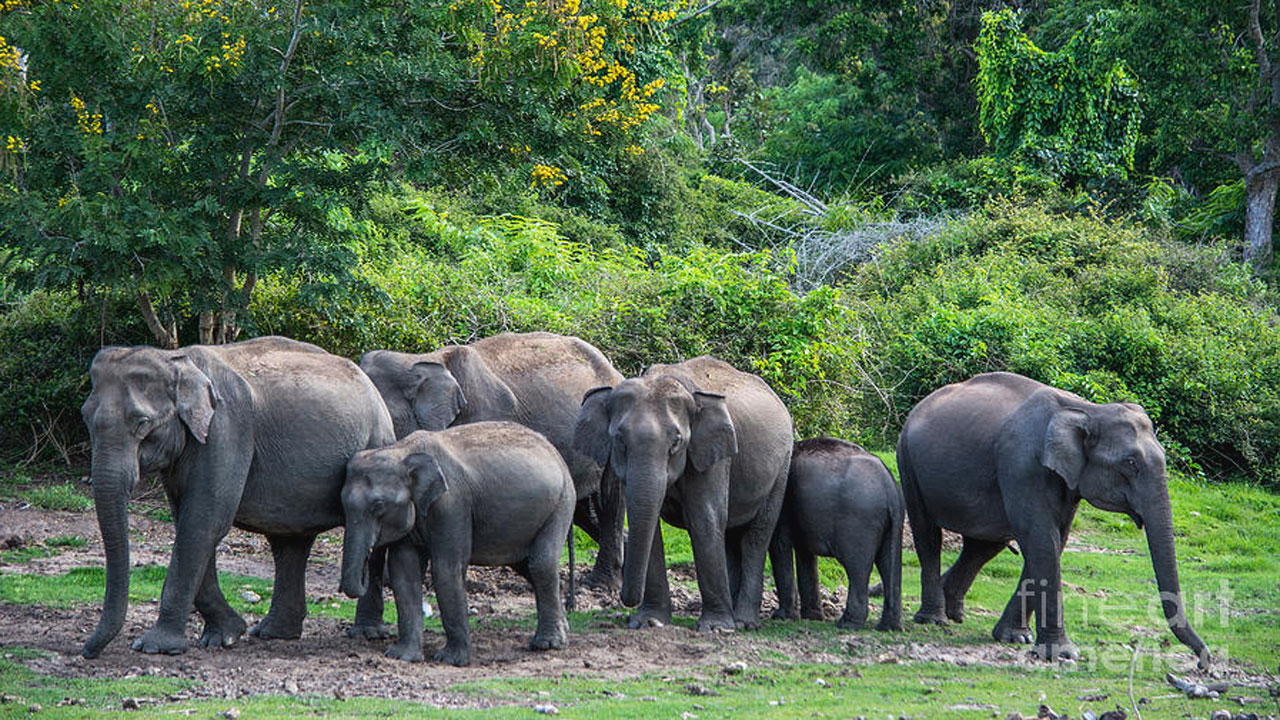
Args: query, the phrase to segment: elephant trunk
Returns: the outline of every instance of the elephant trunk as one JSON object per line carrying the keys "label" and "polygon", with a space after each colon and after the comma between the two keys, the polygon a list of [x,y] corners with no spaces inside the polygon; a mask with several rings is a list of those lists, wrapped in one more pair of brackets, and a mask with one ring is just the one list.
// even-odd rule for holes
{"label": "elephant trunk", "polygon": [[106,561],[106,579],[102,614],[95,630],[82,648],[82,656],[91,659],[97,657],[108,643],[118,634],[124,622],[128,600],[130,557],[128,534],[127,504],[131,493],[139,478],[139,468],[135,456],[110,462],[94,447],[91,475],[96,512],[103,541]]}
{"label": "elephant trunk", "polygon": [[352,598],[361,598],[368,588],[370,553],[373,547],[374,535],[372,528],[363,523],[357,524],[349,523],[344,531],[342,570],[340,589],[343,593]]}
{"label": "elephant trunk", "polygon": [[1147,499],[1139,509],[1144,522],[1153,567],[1160,595],[1164,615],[1175,637],[1195,653],[1202,668],[1208,668],[1211,655],[1206,645],[1191,626],[1186,616],[1179,580],[1170,506],[1167,492],[1161,482],[1161,490]]}
{"label": "elephant trunk", "polygon": [[660,509],[665,496],[666,484],[665,473],[651,471],[644,473],[632,474],[627,480],[625,495],[626,499],[628,534],[623,565],[623,578],[621,590],[621,600],[626,607],[637,607],[642,601],[653,540],[658,526]]}

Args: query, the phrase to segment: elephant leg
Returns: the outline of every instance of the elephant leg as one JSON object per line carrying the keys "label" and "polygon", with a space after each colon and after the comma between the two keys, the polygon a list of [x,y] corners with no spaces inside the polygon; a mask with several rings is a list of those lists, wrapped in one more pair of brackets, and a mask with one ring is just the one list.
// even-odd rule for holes
{"label": "elephant leg", "polygon": [[[348,637],[358,637],[370,640],[386,639],[391,636],[390,626],[383,622],[384,608],[384,576],[390,550],[385,547],[375,547],[369,557],[369,580],[366,592],[358,599],[354,624],[347,632]],[[425,566],[419,574],[419,579],[425,572]],[[425,565],[426,559],[421,562]]]}
{"label": "elephant leg", "polygon": [[197,592],[194,603],[197,610],[204,620],[204,628],[199,641],[201,647],[210,648],[231,647],[246,631],[247,625],[243,618],[229,605],[218,584],[215,552],[207,564],[204,576]]}
{"label": "elephant leg", "polygon": [[421,662],[424,658],[422,647],[423,633],[422,616],[422,564],[419,549],[407,540],[401,540],[386,549],[386,568],[394,596],[398,619],[397,642],[384,652],[387,657],[412,662]]}
{"label": "elephant leg", "polygon": [[594,568],[581,580],[584,586],[612,592],[621,586],[625,505],[620,482],[610,467],[606,467],[602,476],[599,490],[584,500],[595,505],[596,533],[593,537],[599,547]]}
{"label": "elephant leg", "polygon": [[876,550],[876,559],[875,564],[882,581],[883,609],[877,629],[884,631],[894,630],[898,631],[902,630],[901,580],[902,574],[902,526],[900,512],[890,525]]}
{"label": "elephant leg", "polygon": [[733,612],[733,599],[730,592],[725,541],[725,513],[723,509],[705,505],[695,499],[685,504],[685,518],[690,537],[702,607],[696,629],[701,632],[731,631],[737,628]]}
{"label": "elephant leg", "polygon": [[568,529],[568,517],[565,522],[550,522],[541,532],[533,545],[527,562],[530,581],[533,587],[537,612],[537,628],[529,644],[531,650],[561,649],[567,641],[567,624],[561,602],[559,570],[562,540]]}
{"label": "elephant leg", "polygon": [[921,609],[913,616],[916,623],[946,624],[944,595],[940,577],[941,571],[941,529],[930,516],[919,494],[914,478],[914,472],[908,458],[899,450],[899,467],[902,478],[902,488],[914,543],[920,564],[921,582]]}
{"label": "elephant leg", "polygon": [[175,536],[170,563],[161,594],[157,623],[132,644],[133,649],[146,653],[179,654],[187,650],[186,625],[201,584],[205,582],[206,571],[217,545],[230,529],[244,481],[230,488],[216,487],[217,477],[207,477],[210,471],[198,470],[184,484],[190,489],[180,497],[174,496],[171,503],[177,510],[175,514]]}
{"label": "elephant leg", "polygon": [[[439,553],[433,553],[431,563],[432,576],[442,623],[446,637],[446,644],[434,656],[435,660],[457,666],[470,665],[471,648],[469,636],[468,605],[465,587],[465,575],[468,563],[455,547],[446,558]],[[470,555],[468,542],[466,557]]]}
{"label": "elephant leg", "polygon": [[1029,644],[1032,640],[1032,634],[1028,624],[1036,599],[1035,582],[1029,578],[1028,570],[1025,562],[1016,588],[1001,616],[992,630],[992,637],[999,642],[1021,644]]}
{"label": "elephant leg", "polygon": [[796,577],[793,559],[794,547],[789,519],[784,514],[779,520],[769,548],[769,557],[775,582],[778,607],[772,616],[777,619],[794,619],[799,617],[796,587]]}
{"label": "elephant leg", "polygon": [[654,529],[641,604],[631,616],[628,623],[629,627],[634,628],[665,625],[671,622],[671,604],[670,591],[666,571],[665,556],[661,522]]}
{"label": "elephant leg", "polygon": [[1063,621],[1060,564],[1060,548],[1055,545],[1058,538],[1054,536],[1052,544],[1023,546],[1023,551],[1031,576],[1039,586],[1033,611],[1036,619],[1036,640],[1033,651],[1043,659],[1052,660],[1059,658],[1074,659],[1078,657],[1078,651],[1073,643],[1068,639]]}
{"label": "elephant leg", "polygon": [[846,573],[848,585],[846,605],[841,616],[836,622],[836,626],[841,629],[861,630],[865,627],[868,614],[868,592],[870,575],[874,559],[870,552],[847,553],[840,561]]}
{"label": "elephant leg", "polygon": [[814,620],[823,620],[817,556],[805,548],[796,548],[795,554],[797,573],[797,582],[800,599],[800,618]]}
{"label": "elephant leg", "polygon": [[726,529],[725,547],[726,567],[728,575],[730,597],[737,598],[742,582],[742,557],[741,548],[742,534],[737,528]]}
{"label": "elephant leg", "polygon": [[941,578],[945,601],[946,617],[957,623],[962,623],[964,619],[964,598],[981,568],[1002,551],[1006,546],[1004,542],[988,541],[965,537],[962,550],[956,561]]}
{"label": "elephant leg", "polygon": [[262,639],[295,639],[301,636],[303,623],[306,613],[305,588],[305,574],[306,564],[315,536],[289,536],[269,535],[268,540],[272,549],[275,571],[272,601],[267,615],[250,630],[251,634]]}
{"label": "elephant leg", "polygon": [[760,628],[760,614],[763,592],[764,568],[768,547],[782,508],[790,465],[789,461],[784,462],[770,492],[752,520],[737,533],[741,537],[736,544],[740,549],[740,586],[735,589],[733,611],[736,626],[752,630]]}

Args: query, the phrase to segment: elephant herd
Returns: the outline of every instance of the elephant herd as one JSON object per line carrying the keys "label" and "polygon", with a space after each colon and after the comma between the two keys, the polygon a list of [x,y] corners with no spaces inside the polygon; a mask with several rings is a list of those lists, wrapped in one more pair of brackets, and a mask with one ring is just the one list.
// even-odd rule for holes
{"label": "elephant herd", "polygon": [[[789,410],[763,380],[707,355],[624,378],[600,351],[580,339],[547,333],[505,334],[420,355],[375,349],[355,364],[308,343],[273,336],[219,346],[102,348],[90,367],[92,390],[82,409],[91,436],[93,493],[106,556],[106,586],[101,619],[81,653],[97,657],[123,626],[130,572],[127,502],[141,475],[158,473],[172,509],[176,535],[155,624],[132,644],[137,651],[175,654],[187,650],[186,623],[193,607],[204,620],[200,646],[231,647],[246,631],[260,638],[298,638],[306,612],[305,568],[317,534],[344,525],[341,591],[359,599],[351,636],[385,639],[383,586],[390,584],[398,611],[397,639],[386,654],[404,660],[423,660],[420,609],[424,571],[429,566],[447,642],[434,658],[461,666],[471,661],[464,576],[469,565],[508,565],[531,582],[538,614],[531,649],[560,648],[566,643],[565,605],[574,601],[571,541],[568,599],[561,596],[560,555],[575,523],[597,541],[600,550],[585,584],[619,592],[633,628],[669,623],[672,611],[660,520],[689,532],[701,601],[700,632],[759,628],[766,555],[772,563],[780,618],[821,618],[816,556],[836,557],[849,577],[848,603],[836,625],[860,629],[867,621],[868,579],[874,565],[883,581],[884,607],[878,629],[901,630],[902,523],[908,517],[921,567],[922,603],[915,622],[962,622],[965,595],[982,566],[1015,540],[1025,562],[1018,585],[992,633],[998,641],[1030,643],[1042,658],[1076,657],[1061,616],[1060,559],[1079,500],[1129,516],[1146,531],[1163,610],[1174,635],[1207,666],[1210,652],[1187,621],[1179,587],[1163,452],[1143,408],[1127,403],[1098,404],[1011,373],[990,373],[941,388],[918,403],[906,420],[897,447],[901,489],[879,458],[850,443],[826,437],[795,442]],[[216,547],[233,526],[267,536],[276,566],[270,610],[252,629],[227,603],[217,582]],[[959,559],[941,574],[941,534],[944,528],[964,536]]]}

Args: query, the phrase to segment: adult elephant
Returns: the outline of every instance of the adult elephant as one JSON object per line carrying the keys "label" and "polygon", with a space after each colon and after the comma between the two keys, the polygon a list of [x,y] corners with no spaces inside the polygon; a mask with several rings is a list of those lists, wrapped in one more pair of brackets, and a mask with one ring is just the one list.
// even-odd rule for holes
{"label": "adult elephant", "polygon": [[[995,640],[1030,643],[1029,615],[1036,615],[1035,652],[1045,659],[1077,657],[1078,651],[1068,638],[1062,621],[1060,557],[1081,498],[1101,509],[1128,514],[1146,534],[1164,613],[1174,635],[1197,655],[1202,666],[1208,666],[1209,650],[1187,621],[1180,590],[1166,477],[1166,456],[1142,407],[1129,403],[1096,404],[1014,373],[988,373],[936,390],[913,408],[900,435],[897,454],[907,509],[921,566],[922,605],[915,622],[963,621],[963,599],[980,568],[1016,538],[1025,562],[1017,588],[992,632]],[[940,578],[941,527],[959,533],[964,539],[960,557]]]}
{"label": "adult elephant", "polygon": [[617,480],[599,464],[573,447],[573,429],[583,394],[593,387],[618,384],[623,378],[599,350],[579,338],[544,332],[498,334],[467,345],[450,345],[422,355],[382,350],[369,351],[359,363],[381,394],[392,417],[397,440],[417,430],[437,431],[452,426],[485,421],[512,421],[545,435],[560,453],[571,471],[578,501],[574,520],[600,545],[595,566],[583,584],[601,588],[616,588],[621,565],[622,505]]}
{"label": "adult elephant", "polygon": [[765,556],[784,497],[793,442],[791,418],[785,406],[762,379],[706,355],[676,365],[654,365],[642,376],[590,391],[584,398],[575,433],[575,444],[601,464],[608,463],[624,484],[629,529],[620,599],[628,607],[640,606],[630,619],[631,628],[670,622],[671,604],[659,518],[689,531],[703,609],[696,627],[701,631],[758,628]]}
{"label": "adult elephant", "polygon": [[[126,613],[129,578],[127,501],[141,474],[160,473],[175,522],[175,537],[156,624],[132,644],[142,652],[175,654],[186,651],[185,627],[193,604],[204,620],[201,646],[231,646],[247,628],[245,622],[228,604],[217,583],[215,547],[233,525],[268,536],[275,563],[275,583],[270,611],[251,631],[260,638],[299,638],[306,612],[304,579],[306,561],[316,534],[343,523],[341,492],[347,462],[355,452],[394,442],[391,419],[373,384],[354,364],[312,345],[278,337],[266,337],[233,344],[162,350],[151,347],[105,347],[97,353],[90,369],[92,390],[81,411],[91,436],[93,494],[106,553],[106,588],[101,621],[81,651],[86,658],[96,657],[120,630]],[[356,627],[381,628],[382,593],[371,593],[359,603]]]}

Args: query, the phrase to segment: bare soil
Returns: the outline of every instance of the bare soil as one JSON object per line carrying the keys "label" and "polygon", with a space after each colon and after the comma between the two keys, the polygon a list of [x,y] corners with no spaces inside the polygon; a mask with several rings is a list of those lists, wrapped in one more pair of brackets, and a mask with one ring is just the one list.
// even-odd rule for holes
{"label": "bare soil", "polygon": [[[174,656],[142,655],[129,647],[156,620],[156,603],[131,604],[123,630],[98,659],[84,661],[78,650],[99,619],[98,604],[61,609],[32,605],[0,604],[0,644],[41,648],[50,654],[26,662],[36,672],[53,676],[109,678],[149,675],[196,680],[194,687],[169,699],[232,698],[257,693],[291,693],[394,698],[447,706],[474,706],[497,702],[450,690],[460,683],[491,678],[586,676],[599,679],[629,678],[648,673],[673,674],[740,663],[755,668],[783,656],[793,661],[834,664],[927,660],[966,664],[1020,665],[1035,662],[1019,649],[992,644],[957,646],[902,642],[870,631],[847,634],[833,643],[831,635],[800,631],[779,639],[768,633],[700,634],[679,625],[636,631],[625,629],[627,612],[617,604],[616,595],[579,589],[578,610],[600,610],[588,630],[571,633],[567,649],[540,653],[525,649],[530,631],[512,626],[535,615],[532,593],[524,579],[504,568],[471,568],[467,588],[473,613],[473,664],[461,669],[431,662],[410,664],[383,657],[391,641],[365,641],[345,637],[346,622],[314,615],[307,618],[301,639],[262,641],[247,636],[231,649],[205,650],[194,644],[201,622],[193,613],[187,632],[193,642],[186,654]],[[39,545],[54,537],[73,535],[87,539],[86,545],[14,566],[0,562],[0,572],[59,574],[76,567],[103,565],[101,542],[94,514],[6,508],[0,510],[0,545]],[[271,579],[272,561],[265,538],[236,530],[218,547],[218,570]],[[310,603],[330,602],[338,593],[341,534],[340,528],[318,539],[308,567],[307,594]],[[134,513],[130,516],[134,565],[168,565],[173,525]],[[673,601],[677,615],[696,616],[700,604],[690,568],[672,568]],[[825,612],[833,621],[843,607],[843,590],[824,597]],[[443,635],[428,631],[424,650],[428,658],[443,642]],[[765,615],[774,609],[772,592],[765,592]],[[871,608],[871,618],[879,618],[880,607]]]}

